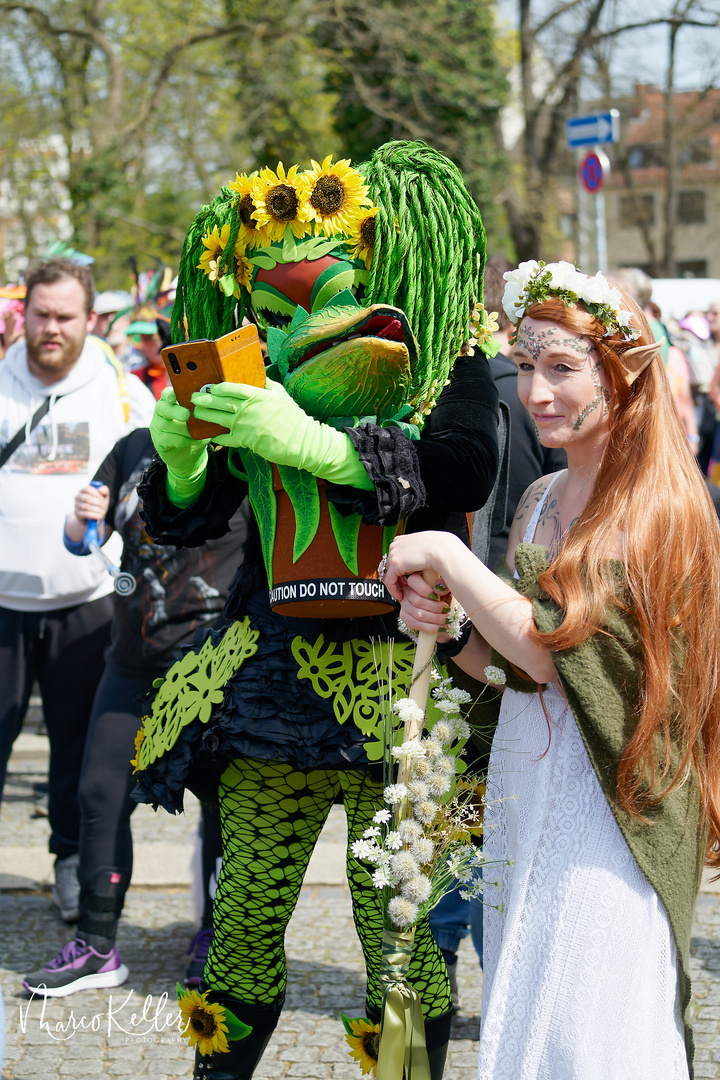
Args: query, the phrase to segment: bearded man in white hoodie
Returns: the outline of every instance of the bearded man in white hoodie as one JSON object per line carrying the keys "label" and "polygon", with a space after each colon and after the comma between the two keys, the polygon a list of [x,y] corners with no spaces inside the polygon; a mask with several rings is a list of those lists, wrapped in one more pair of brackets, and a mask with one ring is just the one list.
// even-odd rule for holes
{"label": "bearded man in white hoodie", "polygon": [[21,728],[34,680],[39,683],[50,746],[49,787],[50,852],[56,856],[53,898],[66,922],[77,918],[77,858],[79,827],[77,792],[86,732],[95,690],[103,670],[112,613],[112,578],[97,558],[75,558],[63,545],[64,520],[78,488],[88,483],[117,440],[134,428],[148,425],[154,408],[153,395],[133,375],[125,375],[104,343],[89,333],[94,321],[94,280],[88,268],[68,260],[53,260],[28,275],[25,305],[25,340],[12,345],[0,367],[0,694],[0,798],[11,748]]}

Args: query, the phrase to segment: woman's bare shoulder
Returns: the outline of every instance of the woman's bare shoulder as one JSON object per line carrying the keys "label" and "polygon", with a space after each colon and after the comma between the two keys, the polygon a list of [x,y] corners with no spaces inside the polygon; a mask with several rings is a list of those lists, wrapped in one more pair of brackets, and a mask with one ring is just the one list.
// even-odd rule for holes
{"label": "woman's bare shoulder", "polygon": [[509,533],[506,560],[509,568],[513,573],[515,568],[514,559],[515,548],[522,542],[528,524],[537,506],[541,502],[550,483],[558,473],[551,473],[540,477],[529,486],[523,494],[518,504]]}

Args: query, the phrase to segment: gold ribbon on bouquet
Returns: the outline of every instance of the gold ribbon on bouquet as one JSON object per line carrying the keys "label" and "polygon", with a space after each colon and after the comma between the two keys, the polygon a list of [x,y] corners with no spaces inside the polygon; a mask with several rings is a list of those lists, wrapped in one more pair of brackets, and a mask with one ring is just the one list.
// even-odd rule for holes
{"label": "gold ribbon on bouquet", "polygon": [[406,976],[412,953],[415,929],[405,932],[394,931],[386,928],[383,932],[383,938],[380,982],[387,984],[383,996],[377,1072],[377,1080],[404,1080],[427,1080],[431,1080],[425,1037],[424,1022],[421,1003],[417,992],[407,983]]}
{"label": "gold ribbon on bouquet", "polygon": [[402,1080],[403,1074],[406,1080],[431,1080],[429,1061],[426,1047],[424,1023],[421,1004],[417,992],[405,982],[397,982],[387,987],[383,1000],[377,1075],[377,1080]]}

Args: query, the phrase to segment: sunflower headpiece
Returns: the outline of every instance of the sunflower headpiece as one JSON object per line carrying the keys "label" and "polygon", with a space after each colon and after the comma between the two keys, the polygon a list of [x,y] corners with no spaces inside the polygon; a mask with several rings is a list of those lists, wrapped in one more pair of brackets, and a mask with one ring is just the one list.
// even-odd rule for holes
{"label": "sunflower headpiece", "polygon": [[369,161],[354,168],[346,158],[333,163],[331,154],[301,173],[296,165],[236,176],[210,205],[203,207],[188,231],[181,259],[172,330],[173,341],[204,337],[215,339],[233,330],[247,314],[264,334],[271,325],[287,331],[298,305],[312,315],[348,288],[363,306],[384,303],[403,310],[420,346],[409,395],[421,418],[430,412],[469,336],[468,315],[482,299],[485,235],[480,214],[455,164],[422,142],[394,141],[382,145]]}

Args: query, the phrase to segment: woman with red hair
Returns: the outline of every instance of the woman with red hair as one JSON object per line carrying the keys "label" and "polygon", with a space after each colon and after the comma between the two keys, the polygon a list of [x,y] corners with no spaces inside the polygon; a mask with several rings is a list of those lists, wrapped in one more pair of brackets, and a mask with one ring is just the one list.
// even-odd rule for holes
{"label": "woman with red hair", "polygon": [[[545,447],[564,447],[569,468],[533,483],[521,501],[509,536],[507,564],[493,574],[453,537],[439,532],[400,536],[391,545],[384,581],[401,604],[403,621],[420,631],[441,630],[448,597],[437,601],[437,588],[450,590],[465,608],[475,629],[456,662],[489,686],[480,699],[496,725],[488,777],[485,828],[485,954],[479,1080],[596,1080],[686,1080],[692,1071],[693,1039],[687,1016],[690,994],[688,956],[694,904],[703,864],[720,867],[720,532],[717,519],[675,408],[659,348],[638,305],[599,274],[587,278],[570,265],[529,262],[506,275],[505,309],[515,325],[519,393]],[[419,572],[434,570],[439,583],[434,594]]]}

